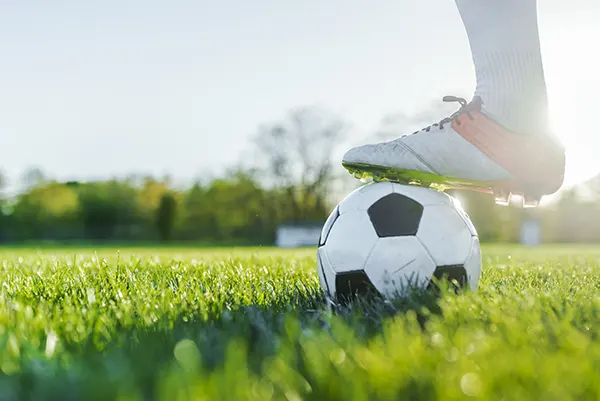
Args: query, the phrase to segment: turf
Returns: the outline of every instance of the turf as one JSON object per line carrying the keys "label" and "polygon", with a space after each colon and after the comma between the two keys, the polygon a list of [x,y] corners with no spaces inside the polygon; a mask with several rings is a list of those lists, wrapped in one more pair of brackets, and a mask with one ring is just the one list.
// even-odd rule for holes
{"label": "turf", "polygon": [[363,303],[333,313],[325,307],[319,289],[314,250],[285,251],[272,249],[130,249],[122,250],[103,248],[96,253],[89,248],[56,250],[0,249],[0,370],[0,400],[289,400],[600,400],[600,340],[600,247],[588,246],[549,246],[533,249],[499,246],[485,246],[482,282],[477,293],[445,294],[439,299],[426,297],[388,304]]}

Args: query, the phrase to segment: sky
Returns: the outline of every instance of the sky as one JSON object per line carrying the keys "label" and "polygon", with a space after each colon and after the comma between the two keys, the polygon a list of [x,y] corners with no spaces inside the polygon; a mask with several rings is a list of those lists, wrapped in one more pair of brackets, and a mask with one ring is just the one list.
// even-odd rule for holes
{"label": "sky", "polygon": [[[56,179],[94,179],[138,173],[160,176],[168,174],[179,182],[217,173],[249,154],[251,139],[260,124],[282,120],[291,108],[316,105],[332,111],[351,124],[350,139],[338,149],[340,157],[345,147],[371,140],[386,116],[402,113],[421,113],[447,93],[471,98],[475,84],[471,54],[462,22],[453,0],[226,0],[216,1],[194,0],[118,0],[88,1],[0,0],[0,167],[14,184],[28,166],[38,166]],[[598,107],[600,88],[600,59],[596,51],[600,37],[600,3],[596,0],[539,0],[539,22],[553,126],[567,147],[567,186],[600,173]]]}

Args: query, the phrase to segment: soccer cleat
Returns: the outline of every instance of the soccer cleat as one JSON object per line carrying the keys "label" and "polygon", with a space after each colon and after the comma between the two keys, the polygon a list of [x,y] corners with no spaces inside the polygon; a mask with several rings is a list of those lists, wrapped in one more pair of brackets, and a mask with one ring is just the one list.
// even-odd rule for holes
{"label": "soccer cleat", "polygon": [[351,149],[344,155],[342,164],[355,177],[362,180],[387,181],[425,186],[444,191],[448,189],[466,189],[495,194],[496,204],[522,207],[536,207],[543,196],[554,193],[561,187],[564,178],[565,160],[564,147],[554,138],[546,133],[526,135],[511,132],[484,114],[481,109],[482,101],[476,96],[470,104],[464,99],[448,95],[443,100],[447,102],[458,102],[462,105],[457,112],[435,124],[409,135],[387,142],[365,145]]}

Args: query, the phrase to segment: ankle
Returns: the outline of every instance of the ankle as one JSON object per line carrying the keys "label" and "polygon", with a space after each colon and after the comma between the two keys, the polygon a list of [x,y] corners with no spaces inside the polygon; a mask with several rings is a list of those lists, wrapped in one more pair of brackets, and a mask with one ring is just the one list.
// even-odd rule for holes
{"label": "ankle", "polygon": [[547,133],[549,129],[549,124],[547,102],[545,99],[540,101],[525,94],[506,94],[502,96],[482,96],[483,103],[481,109],[484,114],[510,131],[524,135],[541,134]]}

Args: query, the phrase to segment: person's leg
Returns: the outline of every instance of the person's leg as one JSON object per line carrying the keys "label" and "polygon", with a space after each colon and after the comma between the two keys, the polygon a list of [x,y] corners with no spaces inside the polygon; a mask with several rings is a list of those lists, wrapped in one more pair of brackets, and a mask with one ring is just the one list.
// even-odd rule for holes
{"label": "person's leg", "polygon": [[344,156],[342,165],[358,178],[386,179],[401,182],[418,182],[424,185],[437,184],[438,188],[458,183],[464,187],[476,186],[496,193],[498,203],[506,204],[509,193],[524,195],[528,204],[535,205],[542,196],[556,191],[562,186],[564,171],[564,148],[549,134],[546,89],[538,33],[536,0],[456,0],[470,42],[477,78],[477,87],[472,102],[468,104],[463,99],[448,97],[445,101],[457,101],[461,103],[461,109],[450,117],[411,135],[405,135],[393,141],[362,146],[349,150]]}
{"label": "person's leg", "polygon": [[469,39],[475,68],[477,85],[475,95],[482,98],[484,112],[510,130],[522,134],[548,132],[547,96],[538,29],[536,0],[455,0]]}

